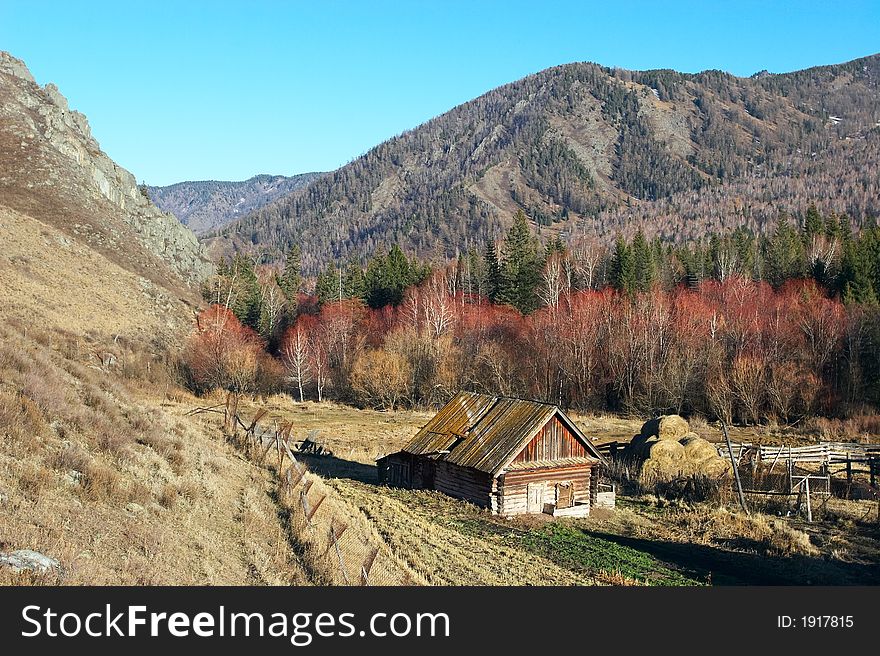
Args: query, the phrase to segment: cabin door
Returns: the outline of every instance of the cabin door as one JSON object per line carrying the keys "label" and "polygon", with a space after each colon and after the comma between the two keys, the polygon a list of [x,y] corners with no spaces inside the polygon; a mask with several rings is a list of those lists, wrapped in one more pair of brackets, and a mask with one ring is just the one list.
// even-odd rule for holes
{"label": "cabin door", "polygon": [[532,513],[538,513],[543,512],[544,506],[544,500],[545,484],[543,483],[529,483],[527,487],[527,512]]}

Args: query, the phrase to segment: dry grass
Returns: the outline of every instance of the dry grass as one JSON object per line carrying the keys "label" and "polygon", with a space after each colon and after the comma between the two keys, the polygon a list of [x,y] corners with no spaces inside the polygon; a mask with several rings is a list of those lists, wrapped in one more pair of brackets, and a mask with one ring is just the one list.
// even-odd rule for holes
{"label": "dry grass", "polygon": [[[155,379],[168,379],[154,368],[97,366],[89,352],[114,338],[25,330],[13,321],[0,325],[0,529],[0,550],[33,549],[59,560],[64,568],[62,575],[15,575],[7,570],[0,571],[0,583],[37,584],[286,584],[309,581],[287,538],[286,530],[272,497],[274,486],[270,473],[241,459],[207,423],[183,416],[188,407],[165,403],[164,394],[156,395]],[[151,345],[131,341],[120,352],[130,354],[133,362],[157,362]],[[140,370],[144,378],[130,378]]]}
{"label": "dry grass", "polygon": [[[0,205],[0,242],[4,245],[0,258],[0,304],[5,319],[16,318],[36,330],[43,326],[66,328],[82,335],[90,331],[108,335],[125,334],[150,340],[157,335],[167,335],[186,328],[191,316],[186,305],[166,290],[125,268],[81,238],[74,238],[57,228]],[[21,266],[21,257],[28,258],[27,266]]]}
{"label": "dry grass", "polygon": [[440,493],[425,491],[412,492],[391,490],[344,479],[336,479],[328,482],[344,500],[362,513],[393,551],[432,585],[590,585],[600,582],[595,578],[561,567],[548,560],[489,538],[471,535],[433,520],[439,517],[459,517],[482,513],[469,504],[451,499]]}
{"label": "dry grass", "polygon": [[713,508],[702,507],[670,513],[668,528],[674,534],[680,531],[680,537],[699,544],[714,544],[746,540],[750,541],[766,554],[784,556],[798,555],[817,556],[820,552],[811,542],[809,537],[805,532],[793,527],[785,520],[758,513],[747,515],[722,508]]}

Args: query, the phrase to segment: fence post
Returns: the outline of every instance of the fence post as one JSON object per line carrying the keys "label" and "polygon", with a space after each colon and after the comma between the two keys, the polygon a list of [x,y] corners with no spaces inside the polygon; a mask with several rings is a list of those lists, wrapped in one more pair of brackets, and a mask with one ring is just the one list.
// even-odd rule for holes
{"label": "fence post", "polygon": [[811,505],[810,492],[809,475],[804,478],[805,493],[806,497],[806,501],[807,519],[808,523],[812,523],[812,516]]}
{"label": "fence post", "polygon": [[851,490],[853,479],[852,464],[849,451],[848,453],[847,451],[846,460],[847,487],[845,498],[848,499],[850,498]]}
{"label": "fence post", "polygon": [[740,504],[744,512],[748,515],[750,514],[746,504],[739,473],[738,464],[734,458],[733,451],[726,424],[722,419],[721,423],[722,429],[727,445],[730,458],[734,473],[738,494]]}

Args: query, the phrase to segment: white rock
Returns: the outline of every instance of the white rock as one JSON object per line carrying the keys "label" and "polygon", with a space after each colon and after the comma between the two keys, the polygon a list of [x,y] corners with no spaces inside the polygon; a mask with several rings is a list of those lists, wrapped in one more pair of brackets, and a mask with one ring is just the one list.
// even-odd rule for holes
{"label": "white rock", "polygon": [[0,553],[0,566],[5,566],[11,568],[14,572],[33,571],[40,573],[44,573],[54,570],[60,570],[61,566],[58,561],[33,550],[23,549],[7,554]]}

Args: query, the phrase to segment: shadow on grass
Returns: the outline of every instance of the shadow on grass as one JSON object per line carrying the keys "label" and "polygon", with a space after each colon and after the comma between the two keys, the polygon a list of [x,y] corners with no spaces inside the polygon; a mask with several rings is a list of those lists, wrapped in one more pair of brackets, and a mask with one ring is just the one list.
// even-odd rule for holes
{"label": "shadow on grass", "polygon": [[370,484],[378,484],[378,474],[376,466],[347,460],[330,455],[317,455],[301,453],[297,453],[296,457],[306,465],[309,470],[325,478],[343,478]]}
{"label": "shadow on grass", "polygon": [[873,564],[850,563],[800,555],[786,557],[729,551],[712,546],[643,539],[593,531],[583,531],[585,535],[596,537],[646,553],[674,568],[709,578],[714,585],[880,585],[880,566]]}

